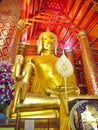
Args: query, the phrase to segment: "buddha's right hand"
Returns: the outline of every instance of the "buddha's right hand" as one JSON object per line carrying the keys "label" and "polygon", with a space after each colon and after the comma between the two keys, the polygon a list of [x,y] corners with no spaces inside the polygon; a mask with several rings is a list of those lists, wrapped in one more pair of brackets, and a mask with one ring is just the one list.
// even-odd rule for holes
{"label": "buddha's right hand", "polygon": [[[46,95],[53,97],[58,97],[60,95],[60,91],[53,90],[47,89],[45,89]],[[63,94],[63,93],[62,92],[62,94]]]}

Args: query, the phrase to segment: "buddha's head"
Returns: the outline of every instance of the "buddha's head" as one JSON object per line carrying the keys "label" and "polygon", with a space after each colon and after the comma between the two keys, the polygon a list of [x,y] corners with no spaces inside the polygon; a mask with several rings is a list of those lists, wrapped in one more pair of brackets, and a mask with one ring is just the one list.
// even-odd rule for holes
{"label": "buddha's head", "polygon": [[39,35],[37,47],[38,47],[38,53],[50,52],[51,53],[56,53],[57,45],[58,45],[58,41],[57,37],[54,33],[50,32],[47,28],[47,30]]}

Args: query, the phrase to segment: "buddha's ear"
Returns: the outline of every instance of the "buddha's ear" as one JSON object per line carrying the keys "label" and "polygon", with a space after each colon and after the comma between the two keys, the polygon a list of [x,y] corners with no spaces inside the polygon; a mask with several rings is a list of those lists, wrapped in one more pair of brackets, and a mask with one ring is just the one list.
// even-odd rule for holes
{"label": "buddha's ear", "polygon": [[42,41],[41,40],[37,40],[37,48],[38,54],[40,54],[42,50]]}
{"label": "buddha's ear", "polygon": [[57,43],[55,46],[55,55],[57,55],[57,51],[58,45]]}
{"label": "buddha's ear", "polygon": [[55,38],[55,55],[57,55],[58,44],[58,40],[56,36]]}

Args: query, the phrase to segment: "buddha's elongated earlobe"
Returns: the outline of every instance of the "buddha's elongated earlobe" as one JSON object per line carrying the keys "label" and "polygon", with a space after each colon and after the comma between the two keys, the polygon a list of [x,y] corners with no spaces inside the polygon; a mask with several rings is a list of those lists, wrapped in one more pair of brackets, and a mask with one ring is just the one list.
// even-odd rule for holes
{"label": "buddha's elongated earlobe", "polygon": [[37,40],[37,48],[38,54],[40,54],[42,50],[42,41],[41,40]]}
{"label": "buddha's elongated earlobe", "polygon": [[58,45],[58,39],[59,38],[55,37],[55,55],[57,55],[57,51]]}

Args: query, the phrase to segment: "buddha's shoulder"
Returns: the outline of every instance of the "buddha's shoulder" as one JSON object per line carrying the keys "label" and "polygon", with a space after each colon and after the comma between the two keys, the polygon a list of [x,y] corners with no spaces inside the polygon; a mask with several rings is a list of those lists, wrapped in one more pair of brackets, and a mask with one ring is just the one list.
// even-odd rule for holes
{"label": "buddha's shoulder", "polygon": [[48,59],[57,60],[59,58],[55,56],[45,55],[40,56],[42,55],[34,55],[32,56],[26,56],[25,59],[26,63],[28,61],[33,61],[43,59],[45,59],[43,60]]}
{"label": "buddha's shoulder", "polygon": [[25,61],[32,61],[30,60],[35,59],[39,57],[38,55],[35,55],[31,56],[25,56]]}

